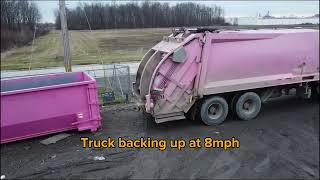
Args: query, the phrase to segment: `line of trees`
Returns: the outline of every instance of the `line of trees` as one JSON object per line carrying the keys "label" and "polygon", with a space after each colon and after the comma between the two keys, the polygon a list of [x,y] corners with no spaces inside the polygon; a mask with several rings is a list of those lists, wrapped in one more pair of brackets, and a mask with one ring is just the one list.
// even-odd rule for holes
{"label": "line of trees", "polygon": [[[224,12],[222,8],[214,5],[210,7],[189,2],[187,3],[179,3],[173,6],[171,6],[167,3],[152,2],[147,1],[140,3],[136,2],[132,2],[124,4],[116,4],[115,2],[107,4],[98,3],[86,4],[79,4],[75,9],[67,9],[66,13],[67,15],[68,28],[74,30],[89,29],[89,23],[92,29],[127,28],[143,28],[166,27],[195,26],[227,25],[227,24],[224,18]],[[60,30],[60,17],[58,11],[56,13],[56,28]]]}
{"label": "line of trees", "polygon": [[[1,51],[8,49],[12,47],[22,45],[32,41],[35,29],[35,25],[39,23],[41,16],[39,11],[35,3],[23,0],[0,0],[1,6]],[[36,36],[44,34],[48,32],[48,30],[43,30],[42,26],[37,28],[37,32]]]}

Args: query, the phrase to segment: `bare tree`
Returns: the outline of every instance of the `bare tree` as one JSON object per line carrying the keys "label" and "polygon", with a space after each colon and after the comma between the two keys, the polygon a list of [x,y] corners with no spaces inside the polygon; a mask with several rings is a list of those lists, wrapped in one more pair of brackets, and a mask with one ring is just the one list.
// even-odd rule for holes
{"label": "bare tree", "polygon": [[[223,9],[218,6],[209,7],[189,2],[187,3],[179,3],[170,7],[168,3],[164,3],[145,1],[139,4],[136,2],[132,2],[119,5],[114,1],[108,4],[95,3],[80,5],[74,9],[67,9],[68,29],[88,29],[89,27],[86,19],[87,17],[92,29],[124,28],[139,28],[162,27],[192,26],[200,26],[223,25],[228,24],[225,22]],[[60,27],[60,20],[59,14],[56,13],[56,26],[58,30]]]}
{"label": "bare tree", "polygon": [[[27,43],[31,41],[33,37],[33,32],[36,24],[39,23],[41,17],[38,8],[34,2],[15,0],[0,0],[1,6],[1,51],[5,50],[9,48],[17,45],[21,45]],[[44,30],[43,32],[42,29],[37,29],[39,30],[36,35],[44,34]]]}

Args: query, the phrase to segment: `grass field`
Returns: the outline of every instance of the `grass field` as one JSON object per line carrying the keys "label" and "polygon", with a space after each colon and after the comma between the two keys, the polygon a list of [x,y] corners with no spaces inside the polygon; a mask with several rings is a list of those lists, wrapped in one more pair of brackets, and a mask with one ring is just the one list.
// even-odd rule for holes
{"label": "grass field", "polygon": [[[162,37],[171,33],[170,28],[156,29],[132,29],[110,30],[80,31],[69,31],[70,35],[70,44],[72,64],[88,64],[101,63],[101,59],[105,63],[132,61],[139,61],[146,51],[162,39]],[[60,31],[53,31],[46,35],[38,38],[34,41],[33,52],[31,44],[2,53],[1,54],[1,70],[18,69],[28,69],[31,61],[31,68],[36,68],[58,66],[63,66],[63,49]]]}
{"label": "grass field", "polygon": [[[107,30],[81,31],[70,31],[70,42],[72,65],[102,63],[108,63],[132,61],[139,61],[149,48],[161,40],[163,36],[169,35],[171,32],[171,28],[149,28],[145,29],[119,29]],[[34,47],[32,52],[31,44],[1,53],[1,70],[11,70],[28,69],[30,64],[32,68],[38,68],[58,66],[63,66],[63,51],[60,31],[52,31],[47,35],[37,38],[34,43]],[[247,26],[233,26],[217,27],[224,29],[249,29],[272,28],[291,28],[298,25],[271,25],[263,26],[259,25],[255,26],[249,25]],[[319,25],[299,25],[297,26],[308,28],[319,29]]]}

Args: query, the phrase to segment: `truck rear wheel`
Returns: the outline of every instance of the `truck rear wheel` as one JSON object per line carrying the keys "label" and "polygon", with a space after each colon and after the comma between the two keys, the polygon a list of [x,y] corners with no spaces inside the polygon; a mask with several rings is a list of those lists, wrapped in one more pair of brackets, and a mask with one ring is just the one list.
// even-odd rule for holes
{"label": "truck rear wheel", "polygon": [[201,111],[200,113],[202,121],[207,125],[214,125],[221,124],[226,118],[228,114],[228,104],[226,100],[223,97],[215,96],[205,100],[201,107]]}
{"label": "truck rear wheel", "polygon": [[242,120],[249,120],[253,119],[259,114],[261,107],[261,101],[260,96],[253,92],[248,92],[243,94],[238,98],[238,99],[235,105],[235,110],[238,117]]}

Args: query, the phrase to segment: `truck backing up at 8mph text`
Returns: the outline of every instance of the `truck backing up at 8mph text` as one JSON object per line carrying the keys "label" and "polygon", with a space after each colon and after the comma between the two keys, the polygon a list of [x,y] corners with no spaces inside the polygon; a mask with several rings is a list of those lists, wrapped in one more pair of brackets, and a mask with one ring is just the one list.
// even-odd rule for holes
{"label": "truck backing up at 8mph text", "polygon": [[296,29],[253,30],[233,31],[221,31],[213,29],[199,29],[183,29],[177,30],[150,49],[143,58],[138,69],[134,86],[134,92],[145,111],[151,114],[157,123],[175,120],[184,119],[189,114],[191,118],[200,117],[203,122],[208,125],[221,124],[230,112],[234,113],[239,119],[248,120],[255,118],[261,110],[261,104],[270,98],[288,94],[290,90],[295,90],[296,95],[305,98],[315,97],[319,95],[319,30]]}

